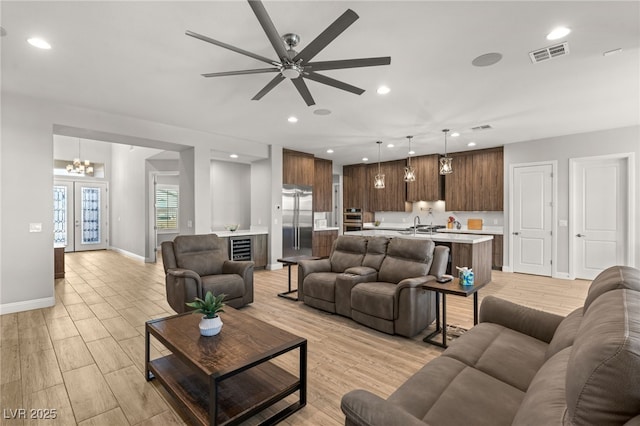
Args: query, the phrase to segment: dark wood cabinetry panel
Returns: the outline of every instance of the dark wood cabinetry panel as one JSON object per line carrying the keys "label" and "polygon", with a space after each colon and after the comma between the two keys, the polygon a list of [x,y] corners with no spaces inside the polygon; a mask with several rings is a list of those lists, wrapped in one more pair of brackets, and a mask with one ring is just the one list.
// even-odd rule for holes
{"label": "dark wood cabinetry panel", "polygon": [[314,170],[315,172],[314,156],[310,154],[286,149],[283,149],[283,184],[292,184],[313,186],[314,182]]}
{"label": "dark wood cabinetry panel", "polygon": [[442,178],[439,172],[439,157],[436,153],[432,155],[419,156],[411,158],[411,163],[415,170],[416,176],[416,181],[406,183],[407,201],[411,202],[422,201],[431,201],[443,199],[442,187]]}
{"label": "dark wood cabinetry panel", "polygon": [[445,176],[445,199],[447,211],[503,211],[503,175],[504,171],[503,152],[502,148],[491,149],[452,154],[453,160],[453,173]]}
{"label": "dark wood cabinetry panel", "polygon": [[312,255],[319,257],[329,257],[333,243],[338,236],[338,230],[332,230],[330,231],[313,231],[312,248]]}
{"label": "dark wood cabinetry panel", "polygon": [[491,281],[491,266],[492,246],[493,240],[473,244],[451,243],[451,273],[456,277],[458,273],[457,267],[469,267],[473,269],[474,273],[474,279],[476,283],[486,283]]}
{"label": "dark wood cabinetry panel", "polygon": [[54,278],[56,279],[65,277],[65,262],[64,253],[65,247],[54,247]]}
{"label": "dark wood cabinetry panel", "polygon": [[452,163],[453,173],[445,176],[445,203],[447,211],[467,211],[472,210],[472,202],[473,198],[471,186],[472,172],[472,157],[463,153],[462,155],[451,155],[453,158]]}
{"label": "dark wood cabinetry panel", "polygon": [[406,194],[406,185],[404,181],[404,174],[405,160],[397,160],[380,163],[380,172],[385,175],[385,188],[377,190],[374,186],[374,178],[378,173],[378,164],[371,164],[367,166],[367,183],[368,205],[369,211],[377,212],[388,211],[407,211]]}
{"label": "dark wood cabinetry panel", "polygon": [[318,158],[315,158],[314,165],[313,203],[314,207],[313,208],[314,212],[328,212],[332,211],[332,192],[333,184],[332,161]]}
{"label": "dark wood cabinetry panel", "polygon": [[254,268],[263,268],[267,266],[268,260],[268,234],[259,234],[253,236],[252,249],[252,256],[254,263]]}
{"label": "dark wood cabinetry panel", "polygon": [[474,182],[473,204],[474,210],[487,211],[503,211],[503,151],[501,147],[499,150],[487,150],[481,151],[473,155],[473,166]]}
{"label": "dark wood cabinetry panel", "polygon": [[492,264],[492,268],[498,270],[502,270],[503,262],[503,235],[493,235],[492,256],[493,260]]}
{"label": "dark wood cabinetry panel", "polygon": [[369,211],[367,200],[367,188],[366,184],[367,180],[367,166],[363,164],[361,164],[343,166],[343,208],[359,208],[363,211]]}

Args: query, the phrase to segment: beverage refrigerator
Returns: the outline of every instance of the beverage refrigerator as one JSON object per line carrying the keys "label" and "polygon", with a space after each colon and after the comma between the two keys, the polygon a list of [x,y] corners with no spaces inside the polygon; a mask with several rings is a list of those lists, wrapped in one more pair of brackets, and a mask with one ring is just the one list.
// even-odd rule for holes
{"label": "beverage refrigerator", "polygon": [[311,255],[312,251],[313,214],[312,203],[312,187],[301,185],[283,185],[282,219],[283,239],[283,257],[288,257],[306,255]]}

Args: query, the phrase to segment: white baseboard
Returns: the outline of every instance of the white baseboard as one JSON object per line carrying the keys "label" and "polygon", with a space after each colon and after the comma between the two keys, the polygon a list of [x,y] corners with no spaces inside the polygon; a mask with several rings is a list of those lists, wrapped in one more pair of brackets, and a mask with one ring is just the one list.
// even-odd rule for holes
{"label": "white baseboard", "polygon": [[0,304],[0,315],[8,314],[13,313],[31,310],[44,308],[51,307],[55,305],[55,297],[49,297],[45,298],[23,301],[4,304]]}
{"label": "white baseboard", "polygon": [[502,267],[502,271],[505,272],[509,272],[509,273],[513,272],[511,268],[512,267],[506,266],[503,265]]}
{"label": "white baseboard", "polygon": [[116,252],[139,261],[144,262],[145,262],[146,258],[144,257],[116,247],[110,246],[110,248],[109,249]]}
{"label": "white baseboard", "polygon": [[571,274],[567,273],[561,273],[557,272],[551,277],[559,279],[573,280],[574,278],[569,275]]}
{"label": "white baseboard", "polygon": [[281,263],[277,263],[273,264],[267,264],[265,269],[270,270],[279,270],[283,268],[283,264]]}

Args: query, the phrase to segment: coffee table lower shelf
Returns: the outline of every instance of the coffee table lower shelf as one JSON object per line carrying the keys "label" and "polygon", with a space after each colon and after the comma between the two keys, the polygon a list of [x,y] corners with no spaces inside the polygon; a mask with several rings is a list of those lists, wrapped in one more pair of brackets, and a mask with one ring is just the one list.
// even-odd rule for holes
{"label": "coffee table lower shelf", "polygon": [[[173,354],[149,362],[149,369],[156,378],[160,380],[169,393],[186,409],[187,413],[198,425],[229,425],[238,424],[268,407],[301,389],[300,379],[268,361],[217,382],[218,403],[216,420],[211,422],[211,404],[215,402],[210,394],[211,384],[207,377],[197,373]],[[265,420],[262,424],[274,424],[301,408],[304,404],[297,401]]]}

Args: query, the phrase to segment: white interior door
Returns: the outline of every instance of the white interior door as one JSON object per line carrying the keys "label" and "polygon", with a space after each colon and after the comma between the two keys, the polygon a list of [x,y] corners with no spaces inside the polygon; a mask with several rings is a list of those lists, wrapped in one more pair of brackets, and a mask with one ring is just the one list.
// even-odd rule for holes
{"label": "white interior door", "polygon": [[548,276],[552,276],[552,256],[553,194],[553,166],[550,164],[517,166],[513,168],[513,214],[511,244],[513,255],[513,271],[517,272]]}
{"label": "white interior door", "polygon": [[85,182],[74,182],[75,188],[75,193],[74,226],[75,236],[74,251],[97,250],[107,248],[108,238],[107,220],[108,216],[107,183]]}
{"label": "white interior door", "polygon": [[573,248],[572,253],[575,278],[592,279],[603,270],[610,266],[627,264],[628,228],[628,181],[629,177],[628,162],[627,158],[599,158],[572,159],[571,187],[573,212],[570,239]]}

